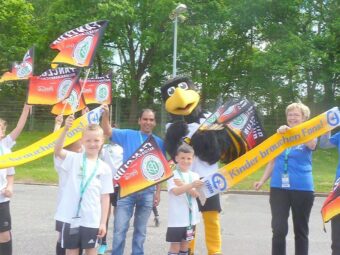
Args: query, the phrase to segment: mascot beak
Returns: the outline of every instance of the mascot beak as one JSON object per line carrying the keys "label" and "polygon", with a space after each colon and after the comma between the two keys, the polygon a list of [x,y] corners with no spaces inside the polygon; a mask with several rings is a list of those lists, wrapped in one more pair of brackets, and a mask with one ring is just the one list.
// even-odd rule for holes
{"label": "mascot beak", "polygon": [[172,114],[186,116],[191,114],[198,104],[200,99],[199,95],[196,91],[188,89],[188,90],[177,87],[175,90],[174,94],[167,99],[165,105],[166,110],[170,113]]}

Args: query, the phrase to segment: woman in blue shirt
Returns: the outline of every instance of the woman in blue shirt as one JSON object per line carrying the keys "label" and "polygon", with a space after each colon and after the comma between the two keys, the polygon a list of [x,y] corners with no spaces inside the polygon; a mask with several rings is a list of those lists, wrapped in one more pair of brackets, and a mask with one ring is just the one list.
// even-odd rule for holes
{"label": "woman in blue shirt", "polygon": [[[334,189],[340,181],[340,131],[330,137],[330,132],[324,135],[320,138],[320,147],[323,148],[333,148],[337,147],[339,157],[338,164],[336,172],[335,182]],[[332,255],[339,255],[340,253],[340,214],[331,219],[332,239],[332,246],[331,244],[332,251]]]}
{"label": "woman in blue shirt", "polygon": [[[272,218],[272,255],[286,255],[286,236],[288,232],[288,221],[290,209],[292,210],[293,223],[295,238],[295,255],[308,255],[308,249],[309,219],[314,200],[314,188],[312,172],[312,151],[316,148],[317,139],[287,149],[268,164],[260,181],[254,183],[254,189],[259,190],[266,181],[271,177],[270,190],[270,202]],[[300,124],[309,119],[310,111],[308,107],[301,103],[292,103],[286,109],[287,125],[280,126],[277,132],[283,134],[288,130]]]}

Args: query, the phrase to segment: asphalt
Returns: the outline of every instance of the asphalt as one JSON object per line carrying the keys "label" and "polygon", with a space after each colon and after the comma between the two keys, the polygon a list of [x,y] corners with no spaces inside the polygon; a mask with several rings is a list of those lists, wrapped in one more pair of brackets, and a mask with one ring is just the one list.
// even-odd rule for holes
{"label": "asphalt", "polygon": [[[270,225],[271,217],[267,193],[239,192],[223,194],[221,198],[223,210],[221,214],[221,218],[223,249],[223,255],[262,255],[271,254],[271,230]],[[54,255],[57,234],[54,230],[54,216],[57,192],[57,186],[35,185],[15,184],[15,192],[11,204],[14,250],[13,255],[31,255],[35,254]],[[331,255],[330,244],[330,224],[326,224],[327,233],[324,232],[320,212],[324,197],[317,196],[312,210],[310,222],[310,255]],[[161,203],[159,209],[161,222],[159,227],[154,227],[153,216],[149,220],[145,251],[145,255],[156,255],[167,254],[168,245],[165,241],[167,210],[167,194],[164,190],[161,195]],[[201,255],[207,254],[204,243],[203,225],[199,223],[197,241],[196,254]],[[291,219],[287,239],[287,254],[294,254],[294,237]],[[127,235],[125,254],[131,254],[131,246],[132,226]],[[109,232],[109,239],[110,245],[112,238],[112,217]]]}

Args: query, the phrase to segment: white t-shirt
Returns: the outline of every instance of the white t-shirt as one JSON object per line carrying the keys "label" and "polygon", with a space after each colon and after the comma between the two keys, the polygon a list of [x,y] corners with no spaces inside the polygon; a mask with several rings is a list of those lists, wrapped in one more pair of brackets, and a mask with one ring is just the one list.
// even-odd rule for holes
{"label": "white t-shirt", "polygon": [[63,160],[59,158],[54,156],[54,167],[56,171],[58,174],[58,187],[57,202],[57,206],[58,206],[62,197],[62,196],[67,179],[67,170],[64,170],[62,167]]}
{"label": "white t-shirt", "polygon": [[[72,218],[76,216],[80,197],[80,188],[82,177],[83,153],[77,153],[65,150],[66,152],[66,157],[60,165],[60,170],[65,171],[66,173],[66,180],[65,180],[60,200],[55,217],[56,220],[68,223],[71,223]],[[83,195],[79,216],[81,217],[79,222],[80,226],[92,228],[98,228],[100,224],[101,214],[101,194],[108,194],[113,192],[112,177],[111,171],[108,165],[98,158],[98,165],[96,174],[90,182]],[[86,169],[84,182],[85,184],[95,169],[96,161],[86,160]]]}
{"label": "white t-shirt", "polygon": [[[8,167],[10,168],[0,169],[0,203],[2,203],[10,200],[10,198],[4,196],[1,191],[5,188],[7,187],[7,176],[9,175],[13,175],[15,174],[15,170],[14,167]],[[15,145],[15,141],[13,141],[10,135],[7,135],[7,136],[0,140],[0,155],[4,155],[10,153],[11,153],[11,148]]]}
{"label": "white t-shirt", "polygon": [[104,144],[104,145],[101,152],[101,159],[109,165],[112,171],[112,176],[116,176],[115,175],[120,166],[122,165],[123,161],[123,149],[120,145],[111,143],[109,144]]}
{"label": "white t-shirt", "polygon": [[[176,196],[171,190],[175,187],[177,187],[175,183],[174,184],[174,179],[178,179],[182,180],[182,179],[177,170],[173,172],[174,176],[167,181],[168,193],[168,206],[169,204],[168,213],[168,227],[185,227],[189,226],[189,206],[188,199],[186,193]],[[191,225],[196,225],[199,221],[199,215],[197,202],[195,197],[191,197],[192,205],[192,220]],[[191,182],[199,179],[198,174],[190,171],[188,172],[181,172],[185,181],[185,183],[189,183],[189,174],[191,177]]]}

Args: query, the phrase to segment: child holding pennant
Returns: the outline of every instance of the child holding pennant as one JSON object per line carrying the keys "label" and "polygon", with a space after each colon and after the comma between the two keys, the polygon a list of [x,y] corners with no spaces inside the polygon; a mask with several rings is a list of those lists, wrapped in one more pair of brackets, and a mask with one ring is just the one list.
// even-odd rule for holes
{"label": "child holding pennant", "polygon": [[171,243],[170,244],[168,255],[188,255],[189,251],[188,242],[194,238],[195,232],[195,226],[199,221],[198,206],[196,200],[198,196],[198,191],[195,189],[202,186],[203,182],[199,180],[199,176],[197,173],[190,171],[194,156],[194,151],[192,147],[186,144],[182,144],[178,149],[175,157],[176,163],[177,161],[176,169],[172,178],[167,181],[169,198],[168,221],[168,226],[166,236],[166,241]]}
{"label": "child holding pennant", "polygon": [[108,165],[99,158],[99,153],[104,142],[104,136],[103,131],[98,124],[90,124],[84,129],[81,141],[84,149],[84,153],[78,153],[64,150],[63,146],[67,132],[72,125],[75,116],[71,115],[65,120],[65,127],[55,145],[55,157],[62,161],[61,167],[66,170],[67,179],[64,188],[57,210],[55,218],[59,221],[63,222],[61,244],[63,248],[66,248],[66,254],[71,255],[79,255],[79,249],[84,249],[86,255],[96,255],[97,239],[103,237],[106,232],[106,222],[109,205],[109,194],[113,192],[111,171]]}
{"label": "child holding pennant", "polygon": [[[13,193],[13,187],[14,177],[15,171],[13,167],[4,169],[0,169],[0,255],[12,255],[12,247],[11,224],[11,218],[9,205],[11,197]],[[32,108],[33,107],[25,104],[22,112],[16,127],[9,135],[5,136],[7,124],[3,119],[0,119],[0,155],[11,153],[11,148],[15,145],[15,141],[22,131],[25,125],[28,116]]]}

